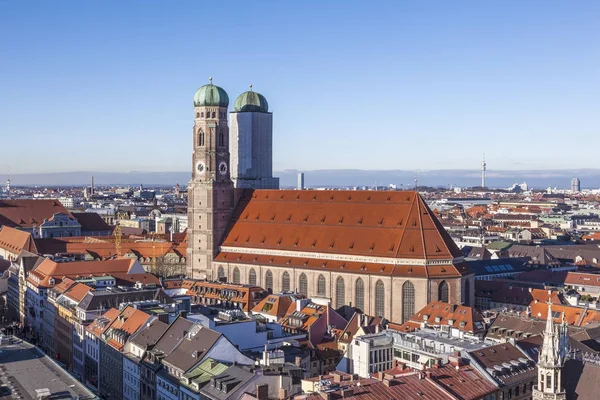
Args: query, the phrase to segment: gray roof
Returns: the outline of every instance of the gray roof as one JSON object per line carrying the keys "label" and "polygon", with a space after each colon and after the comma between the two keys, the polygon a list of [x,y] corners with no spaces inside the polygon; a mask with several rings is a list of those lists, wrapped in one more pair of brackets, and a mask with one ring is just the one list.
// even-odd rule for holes
{"label": "gray roof", "polygon": [[220,338],[222,334],[199,325],[195,325],[191,334],[181,341],[177,347],[164,359],[164,361],[181,370],[186,372],[200,362]]}
{"label": "gray roof", "polygon": [[145,300],[153,300],[157,299],[163,301],[170,302],[171,298],[161,289],[147,289],[145,290],[115,291],[107,290],[101,290],[89,291],[79,303],[78,308],[85,310],[99,310],[103,309],[107,310],[111,308],[119,308],[119,304],[125,302],[129,302]]}
{"label": "gray roof", "polygon": [[140,330],[129,339],[133,343],[145,349],[152,346],[157,342],[167,329],[168,329],[169,325],[157,319],[153,320],[149,326],[145,329]]}
{"label": "gray roof", "polygon": [[[211,384],[204,386],[199,392],[210,399],[219,399],[239,398],[240,393],[240,389],[244,388],[249,381],[255,376],[255,373],[250,371],[249,369],[233,365],[221,374],[216,376],[211,379]],[[213,381],[216,384],[213,386]]]}
{"label": "gray roof", "polygon": [[189,332],[193,324],[193,323],[180,316],[171,323],[166,331],[162,335],[154,347],[152,351],[161,352],[166,356],[170,354],[183,338],[185,332]]}

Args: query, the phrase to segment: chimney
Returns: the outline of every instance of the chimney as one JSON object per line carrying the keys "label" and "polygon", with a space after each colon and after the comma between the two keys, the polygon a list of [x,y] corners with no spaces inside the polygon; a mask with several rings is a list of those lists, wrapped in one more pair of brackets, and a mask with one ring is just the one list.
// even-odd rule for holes
{"label": "chimney", "polygon": [[280,400],[284,400],[288,398],[288,390],[284,388],[280,388],[279,391],[279,398]]}
{"label": "chimney", "polygon": [[354,393],[354,391],[352,387],[347,388],[343,389],[341,393],[343,399],[344,398],[348,398],[353,397]]}
{"label": "chimney", "polygon": [[338,373],[333,373],[333,379],[334,383],[340,383],[341,381],[342,376]]}
{"label": "chimney", "polygon": [[259,400],[268,400],[268,384],[258,384],[256,388],[256,399]]}

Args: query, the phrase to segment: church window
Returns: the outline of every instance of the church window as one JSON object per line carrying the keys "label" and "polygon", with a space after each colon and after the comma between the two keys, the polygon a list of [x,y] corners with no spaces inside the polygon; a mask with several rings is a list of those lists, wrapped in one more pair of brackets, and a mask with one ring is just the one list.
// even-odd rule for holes
{"label": "church window", "polygon": [[223,131],[220,131],[219,136],[219,146],[223,147],[225,145],[224,142],[224,135]]}
{"label": "church window", "polygon": [[375,315],[379,317],[383,316],[385,312],[385,288],[383,283],[381,280],[377,280],[375,288]]}
{"label": "church window", "polygon": [[233,283],[238,284],[240,283],[240,272],[239,268],[235,267],[233,273]]}
{"label": "church window", "polygon": [[200,112],[202,113],[200,114],[201,118],[204,118],[204,112]]}
{"label": "church window", "polygon": [[213,110],[212,114],[212,118],[216,118],[216,114]]}
{"label": "church window", "polygon": [[470,283],[468,279],[465,279],[463,290],[462,303],[462,304],[467,305],[469,305],[470,299]]}
{"label": "church window", "polygon": [[442,281],[439,285],[438,290],[438,300],[444,302],[448,302],[449,300],[449,290],[448,285],[446,281]]}
{"label": "church window", "polygon": [[356,280],[355,287],[355,307],[356,307],[362,311],[364,310],[364,284],[363,279],[359,278]]}
{"label": "church window", "polygon": [[326,296],[326,282],[325,278],[321,273],[318,277],[317,284],[317,295],[320,296]]}
{"label": "church window", "polygon": [[344,280],[341,276],[337,278],[336,283],[336,308],[339,308],[345,305],[345,284]]}
{"label": "church window", "polygon": [[257,277],[254,268],[251,268],[249,272],[249,282],[248,280],[249,285],[256,286],[257,284]]}
{"label": "church window", "polygon": [[221,265],[218,269],[218,278],[220,279],[225,277],[225,274],[224,269]]}
{"label": "church window", "polygon": [[290,277],[288,272],[284,272],[282,276],[282,291],[289,291],[290,289]]}
{"label": "church window", "polygon": [[273,288],[273,275],[271,271],[269,270],[267,270],[265,276],[265,288],[270,292],[272,292]]}
{"label": "church window", "polygon": [[406,322],[411,318],[414,313],[415,305],[415,292],[414,285],[410,281],[406,281],[402,287],[402,302],[403,308],[402,323]]}
{"label": "church window", "polygon": [[196,116],[196,118],[199,118],[200,115],[197,111]]}
{"label": "church window", "polygon": [[308,283],[307,276],[303,273],[302,273],[299,278],[299,293],[305,296],[308,296]]}
{"label": "church window", "polygon": [[199,130],[198,133],[198,146],[204,146],[204,132],[201,130]]}

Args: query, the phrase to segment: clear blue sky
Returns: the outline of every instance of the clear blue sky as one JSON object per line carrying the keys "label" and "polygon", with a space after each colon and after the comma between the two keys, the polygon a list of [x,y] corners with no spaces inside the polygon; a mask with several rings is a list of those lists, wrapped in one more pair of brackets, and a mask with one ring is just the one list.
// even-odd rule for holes
{"label": "clear blue sky", "polygon": [[0,1],[0,175],[9,163],[13,172],[104,171],[186,171],[191,165],[192,94],[211,77],[229,93],[231,102],[250,85],[267,97],[274,115],[274,169],[477,169],[484,149],[490,169],[598,168],[600,137],[600,1],[592,1],[284,1]]}

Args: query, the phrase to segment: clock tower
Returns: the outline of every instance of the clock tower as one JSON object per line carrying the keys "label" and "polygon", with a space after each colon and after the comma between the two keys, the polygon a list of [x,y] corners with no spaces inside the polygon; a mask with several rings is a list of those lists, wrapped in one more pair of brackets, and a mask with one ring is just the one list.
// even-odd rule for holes
{"label": "clock tower", "polygon": [[227,120],[229,100],[226,92],[221,88],[212,84],[212,77],[210,83],[199,88],[194,97],[194,114],[192,168],[192,178],[188,186],[188,242],[187,247],[188,277],[199,279],[216,279],[211,274],[213,261],[230,220],[234,205],[234,189],[230,176],[229,131]]}

